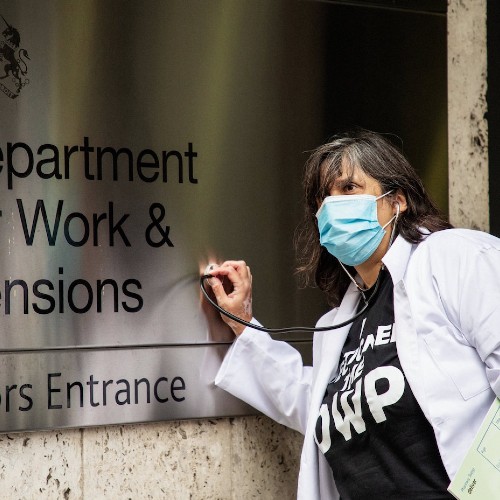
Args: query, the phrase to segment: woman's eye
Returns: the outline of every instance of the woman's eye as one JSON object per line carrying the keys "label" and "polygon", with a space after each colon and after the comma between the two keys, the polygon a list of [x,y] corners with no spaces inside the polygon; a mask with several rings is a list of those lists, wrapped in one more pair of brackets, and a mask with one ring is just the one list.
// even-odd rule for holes
{"label": "woman's eye", "polygon": [[352,183],[350,183],[346,185],[344,189],[346,192],[350,192],[355,190],[356,189],[356,185]]}

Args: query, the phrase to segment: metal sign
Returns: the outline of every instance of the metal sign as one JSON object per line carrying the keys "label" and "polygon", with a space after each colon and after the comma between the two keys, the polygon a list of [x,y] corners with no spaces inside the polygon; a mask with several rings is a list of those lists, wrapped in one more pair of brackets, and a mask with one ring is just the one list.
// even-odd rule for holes
{"label": "metal sign", "polygon": [[[283,148],[279,136],[284,119],[275,119],[287,97],[278,95],[290,87],[283,71],[290,56],[283,57],[285,31],[299,23],[293,8],[287,21],[285,4],[264,1],[256,8],[252,2],[211,1],[81,2],[20,0],[0,3],[0,349],[0,431],[35,429],[252,413],[252,409],[213,386],[214,375],[233,338],[230,331],[201,299],[198,286],[199,273],[210,260],[236,257],[249,259],[281,275],[283,256],[291,252],[291,233],[297,218],[286,223],[282,233],[273,230],[283,215],[266,213],[281,186],[280,175],[272,170]],[[276,288],[284,285],[278,278],[259,298],[264,318],[291,298]],[[275,37],[276,22],[281,23],[282,37]]]}
{"label": "metal sign", "polygon": [[242,403],[218,390],[212,383],[215,372],[225,351],[224,346],[195,348],[177,347],[148,349],[44,352],[5,354],[0,357],[0,371],[2,378],[0,416],[0,424],[3,430],[13,430],[98,425],[211,416],[221,411],[231,414],[241,414],[245,409]]}
{"label": "metal sign", "polygon": [[[293,234],[301,218],[301,173],[307,153],[344,123],[403,134],[406,151],[422,154],[420,163],[435,172],[436,159],[424,152],[445,150],[446,120],[431,124],[428,117],[446,113],[446,71],[428,64],[446,40],[445,19],[437,16],[394,17],[399,13],[298,0],[196,0],[140,1],[0,0],[0,431],[4,431],[246,414],[253,410],[212,385],[215,375],[233,336],[214,310],[202,301],[198,283],[200,273],[211,260],[244,259],[253,267],[255,313],[266,326],[311,325],[327,307],[317,291],[299,291],[294,276]],[[371,31],[352,33],[351,15],[389,37],[379,43]],[[309,358],[311,337],[299,334],[287,337]],[[418,98],[425,89],[432,89],[432,97]],[[416,107],[426,119],[414,120]],[[398,54],[384,58],[390,46]]]}

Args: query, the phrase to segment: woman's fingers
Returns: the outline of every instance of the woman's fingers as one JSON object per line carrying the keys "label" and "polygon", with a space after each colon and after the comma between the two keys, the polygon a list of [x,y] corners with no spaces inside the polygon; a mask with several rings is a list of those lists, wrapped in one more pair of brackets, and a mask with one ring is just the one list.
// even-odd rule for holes
{"label": "woman's fingers", "polygon": [[[237,261],[231,260],[223,263],[219,266],[210,270],[209,274],[213,276],[209,281],[218,304],[224,309],[236,316],[246,321],[252,320],[252,298],[251,285],[252,279],[250,269],[244,261]],[[245,327],[223,315],[223,320],[232,328],[236,335],[239,335]],[[225,288],[226,282],[229,282],[229,286]]]}
{"label": "woman's fingers", "polygon": [[219,305],[225,304],[227,300],[227,294],[224,288],[222,280],[219,276],[223,277],[223,274],[216,275],[215,276],[212,271],[211,275],[215,277],[209,279],[208,282],[211,287],[217,301]]}

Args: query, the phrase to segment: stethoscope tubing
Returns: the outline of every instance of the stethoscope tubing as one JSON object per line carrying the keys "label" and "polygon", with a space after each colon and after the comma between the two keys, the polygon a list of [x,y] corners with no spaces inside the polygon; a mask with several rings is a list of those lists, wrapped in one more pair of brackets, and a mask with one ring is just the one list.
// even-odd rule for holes
{"label": "stethoscope tubing", "polygon": [[306,327],[302,326],[279,328],[269,328],[256,324],[248,322],[231,313],[218,305],[209,295],[204,284],[205,280],[212,278],[214,277],[211,275],[205,274],[200,277],[200,287],[204,296],[210,304],[222,314],[244,326],[248,327],[271,334],[282,334],[294,332],[319,332],[335,330],[346,326],[352,323],[366,312],[372,303],[372,299],[376,296],[379,284],[378,278],[374,288],[368,299],[365,298],[363,293],[362,296],[365,303],[362,309],[350,318],[340,323],[328,326],[320,327]]}

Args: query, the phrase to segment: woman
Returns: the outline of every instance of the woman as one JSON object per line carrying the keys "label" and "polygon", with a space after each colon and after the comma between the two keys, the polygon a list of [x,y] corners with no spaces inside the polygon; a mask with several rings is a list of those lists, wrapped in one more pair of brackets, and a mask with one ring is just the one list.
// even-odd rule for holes
{"label": "woman", "polygon": [[[273,340],[266,334],[224,318],[238,337],[225,358],[215,383],[277,421],[305,434],[298,485],[299,499],[330,499],[399,498],[430,499],[451,498],[446,490],[488,409],[500,389],[500,240],[479,231],[453,229],[439,214],[407,160],[381,136],[367,131],[337,137],[312,153],[305,170],[306,222],[301,236],[303,253],[300,269],[325,292],[333,308],[318,321],[318,327],[340,323],[354,316],[367,299],[371,301],[368,310],[350,325],[337,330],[315,333],[313,344],[313,367],[303,367],[300,354],[286,343]],[[219,305],[236,315],[251,321],[251,269],[242,261],[226,261],[212,272],[211,286]],[[234,287],[228,295],[221,283],[226,276]]]}

